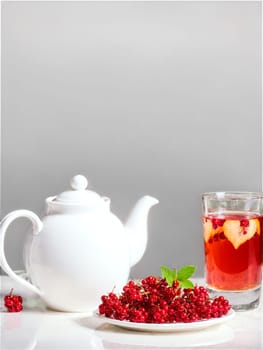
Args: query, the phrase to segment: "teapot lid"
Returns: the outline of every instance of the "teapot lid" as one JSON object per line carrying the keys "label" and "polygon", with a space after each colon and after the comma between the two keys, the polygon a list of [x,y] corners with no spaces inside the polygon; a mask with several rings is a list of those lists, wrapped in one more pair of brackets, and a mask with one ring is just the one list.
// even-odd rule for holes
{"label": "teapot lid", "polygon": [[54,201],[61,204],[76,204],[92,206],[96,206],[96,205],[100,204],[102,199],[100,195],[93,191],[89,190],[86,189],[88,185],[88,181],[86,177],[82,175],[76,175],[71,179],[70,183],[72,190],[65,191],[56,196],[53,200]]}

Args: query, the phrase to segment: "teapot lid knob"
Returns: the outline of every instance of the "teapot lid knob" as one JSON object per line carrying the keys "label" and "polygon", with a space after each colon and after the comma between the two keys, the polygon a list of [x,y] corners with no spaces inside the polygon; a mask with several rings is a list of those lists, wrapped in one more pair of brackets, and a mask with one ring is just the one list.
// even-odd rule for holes
{"label": "teapot lid knob", "polygon": [[88,181],[86,177],[82,175],[76,175],[71,179],[70,184],[73,190],[84,190],[86,189],[88,185]]}
{"label": "teapot lid knob", "polygon": [[76,204],[85,206],[92,207],[99,205],[104,202],[99,194],[93,191],[87,189],[88,181],[86,177],[82,175],[75,175],[70,182],[71,189],[63,192],[54,197],[52,201],[53,203],[56,202],[57,204],[64,205]]}

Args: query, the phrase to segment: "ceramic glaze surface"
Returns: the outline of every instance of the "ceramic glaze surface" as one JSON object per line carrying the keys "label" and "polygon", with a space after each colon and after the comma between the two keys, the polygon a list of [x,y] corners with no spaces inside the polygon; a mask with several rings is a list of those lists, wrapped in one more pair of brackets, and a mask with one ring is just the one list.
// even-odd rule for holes
{"label": "ceramic glaze surface", "polygon": [[[139,261],[144,253],[147,243],[147,218],[150,207],[158,202],[155,198],[148,196],[142,197],[135,205],[125,226],[121,222],[110,210],[110,200],[106,197],[100,197],[97,193],[84,189],[88,182],[82,175],[77,175],[71,180],[72,190],[66,191],[54,197],[46,198],[46,216],[41,220],[33,212],[26,210],[20,210],[12,212],[5,217],[1,223],[0,235],[1,265],[9,276],[32,291],[40,295],[50,308],[62,311],[82,312],[95,310],[100,302],[101,295],[110,292],[114,287],[116,292],[124,286],[129,278],[130,268]],[[6,260],[4,250],[4,240],[7,229],[11,222],[20,217],[28,217],[33,223],[33,237],[28,240],[25,252],[25,265],[31,282],[25,280],[12,271]]]}
{"label": "ceramic glaze surface", "polygon": [[[101,222],[93,215],[53,215],[43,218],[43,229],[40,234],[34,237],[31,249],[31,260],[29,264],[29,274],[34,284],[38,286],[44,293],[43,298],[53,309],[64,309],[76,311],[89,310],[99,303],[99,299],[102,291],[106,292],[124,285],[128,278],[130,269],[129,249],[123,226],[117,218],[108,213]],[[112,227],[109,233],[108,227]]]}

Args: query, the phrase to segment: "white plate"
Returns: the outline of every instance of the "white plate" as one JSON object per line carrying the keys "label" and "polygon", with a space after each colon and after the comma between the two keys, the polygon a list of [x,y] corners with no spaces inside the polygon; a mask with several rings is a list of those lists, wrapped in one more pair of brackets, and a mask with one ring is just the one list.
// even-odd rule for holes
{"label": "white plate", "polygon": [[139,323],[127,321],[122,321],[113,319],[103,316],[101,316],[96,313],[96,316],[101,320],[109,324],[123,328],[128,329],[145,332],[174,332],[191,331],[208,328],[209,327],[227,322],[234,317],[235,313],[232,308],[227,314],[222,317],[199,321],[188,323],[165,323],[161,324],[147,323]]}

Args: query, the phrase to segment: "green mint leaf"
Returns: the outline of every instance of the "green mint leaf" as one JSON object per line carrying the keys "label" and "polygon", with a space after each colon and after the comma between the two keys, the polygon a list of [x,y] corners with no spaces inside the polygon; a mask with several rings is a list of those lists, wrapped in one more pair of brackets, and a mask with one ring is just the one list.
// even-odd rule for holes
{"label": "green mint leaf", "polygon": [[166,279],[166,277],[170,276],[171,272],[171,270],[166,266],[161,266],[161,274],[162,278]]}
{"label": "green mint leaf", "polygon": [[192,288],[194,287],[194,284],[188,279],[186,279],[182,281],[179,281],[179,286],[182,288],[187,288],[185,289]]}
{"label": "green mint leaf", "polygon": [[183,266],[178,272],[176,268],[172,270],[166,266],[162,266],[161,269],[161,274],[162,278],[166,280],[167,284],[172,287],[173,283],[176,279],[179,283],[180,288],[193,288],[194,284],[189,280],[189,277],[191,277],[195,271],[195,266],[191,265],[187,266]]}
{"label": "green mint leaf", "polygon": [[191,265],[187,265],[189,266],[185,266],[180,269],[179,270],[177,276],[178,281],[183,282],[184,280],[188,280],[194,273],[196,269],[195,266]]}
{"label": "green mint leaf", "polygon": [[161,272],[162,278],[166,280],[169,286],[172,286],[174,280],[173,273],[174,275],[174,271],[170,270],[167,266],[162,266],[161,268]]}
{"label": "green mint leaf", "polygon": [[175,267],[174,270],[172,272],[173,276],[173,280],[176,280],[177,278],[177,271]]}
{"label": "green mint leaf", "polygon": [[172,287],[174,279],[173,280],[173,276],[168,276],[170,277],[166,278],[166,280],[169,286]]}

